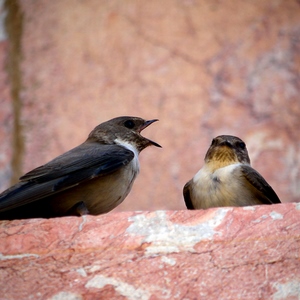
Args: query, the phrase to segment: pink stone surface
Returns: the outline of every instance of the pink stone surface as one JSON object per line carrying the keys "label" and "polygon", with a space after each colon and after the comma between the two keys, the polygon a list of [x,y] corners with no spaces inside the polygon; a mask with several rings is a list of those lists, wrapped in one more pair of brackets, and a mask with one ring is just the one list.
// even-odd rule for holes
{"label": "pink stone surface", "polygon": [[0,222],[0,299],[238,299],[300,299],[300,206],[296,202],[278,205],[237,208],[220,208],[197,211],[167,211],[111,213],[96,217],[92,216],[51,219],[37,219]]}
{"label": "pink stone surface", "polygon": [[[300,115],[300,47],[299,43],[300,27],[300,1],[273,1],[263,0],[243,1],[235,0],[226,2],[200,0],[104,1],[100,4],[98,0],[74,1],[18,0],[23,17],[21,44],[22,59],[21,63],[22,87],[20,94],[22,104],[21,121],[25,148],[22,157],[22,172],[26,172],[44,163],[84,141],[89,133],[96,125],[113,117],[123,115],[134,115],[149,119],[160,118],[159,122],[148,128],[143,134],[161,144],[163,149],[147,149],[141,153],[141,172],[128,197],[116,210],[132,210],[183,209],[182,190],[184,185],[202,166],[205,153],[213,137],[220,134],[235,134],[246,141],[253,166],[263,175],[284,202],[298,201],[300,194],[300,145],[299,141]],[[9,153],[19,149],[11,149],[4,133],[0,132],[6,144],[0,154],[6,153],[0,166],[6,188],[10,179],[9,165],[11,157]],[[0,116],[1,121],[4,125],[11,111],[7,108]],[[5,127],[9,135],[11,127]]]}

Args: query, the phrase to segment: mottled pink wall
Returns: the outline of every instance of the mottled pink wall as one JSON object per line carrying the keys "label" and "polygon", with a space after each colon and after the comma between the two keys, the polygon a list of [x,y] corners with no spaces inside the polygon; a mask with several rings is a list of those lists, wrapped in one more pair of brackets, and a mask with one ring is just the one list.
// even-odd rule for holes
{"label": "mottled pink wall", "polygon": [[[141,173],[128,197],[118,210],[183,209],[182,187],[202,165],[204,156],[212,138],[220,134],[237,135],[247,143],[253,166],[259,171],[274,188],[283,202],[300,200],[300,141],[298,132],[300,127],[300,1],[269,1],[265,0],[245,1],[105,1],[92,0],[82,1],[41,1],[25,0],[20,2],[20,9],[23,13],[21,44],[22,61],[21,66],[22,86],[20,90],[22,135],[25,148],[22,154],[23,173],[34,168],[82,142],[96,125],[115,116],[132,115],[147,118],[160,118],[159,122],[145,130],[143,134],[163,145],[163,149],[151,148],[141,153]],[[0,171],[3,181],[2,188],[6,187],[10,176],[9,167],[9,156],[2,155],[6,151],[11,132],[4,133],[1,125],[1,138],[6,146],[1,145],[1,157],[6,164]],[[10,114],[8,93],[4,93],[6,110],[1,107],[0,122],[4,124]],[[0,86],[5,74],[5,69],[0,66]],[[5,56],[6,47],[1,47],[0,58]]]}
{"label": "mottled pink wall", "polygon": [[300,204],[288,203],[269,206],[263,206],[231,208],[215,208],[206,210],[186,211],[119,212],[98,216],[70,217],[51,219],[40,219],[0,221],[0,281],[1,299],[17,300],[21,299],[48,300],[87,300],[102,299],[125,300],[200,299],[241,299],[245,300],[262,299],[294,300],[299,299],[300,273],[299,246]]}

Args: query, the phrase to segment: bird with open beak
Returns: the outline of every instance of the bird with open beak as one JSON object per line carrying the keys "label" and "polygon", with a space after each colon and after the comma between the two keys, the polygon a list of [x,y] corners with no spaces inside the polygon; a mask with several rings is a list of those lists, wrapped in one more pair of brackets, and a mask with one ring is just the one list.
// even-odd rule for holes
{"label": "bird with open beak", "polygon": [[124,200],[130,191],[140,168],[138,156],[141,151],[151,145],[161,147],[160,145],[142,136],[140,132],[158,119],[146,121],[137,117],[122,116],[112,119],[97,126],[89,135],[86,141],[80,145],[57,157],[46,164],[34,169],[21,177],[20,182],[0,194],[0,219],[47,218],[63,216],[91,214],[96,215],[106,213],[112,210]]}
{"label": "bird with open beak", "polygon": [[250,161],[245,143],[237,137],[228,135],[222,135],[213,139],[205,157],[205,164],[191,180],[187,182],[183,189],[183,195],[187,209],[206,209],[212,207],[239,206],[249,206],[254,205],[280,203],[278,196],[272,188],[258,172],[250,166]]}

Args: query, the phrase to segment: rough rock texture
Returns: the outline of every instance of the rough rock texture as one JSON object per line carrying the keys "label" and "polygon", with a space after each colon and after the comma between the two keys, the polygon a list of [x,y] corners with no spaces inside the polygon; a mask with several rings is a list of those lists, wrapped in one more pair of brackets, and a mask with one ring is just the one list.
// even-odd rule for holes
{"label": "rough rock texture", "polygon": [[220,208],[198,211],[168,211],[112,213],[96,217],[88,216],[81,218],[72,217],[46,220],[42,219],[7,221],[0,221],[0,299],[149,299],[300,299],[300,204],[288,203],[279,205],[238,208]]}
{"label": "rough rock texture", "polygon": [[[298,133],[300,126],[300,42],[300,4],[298,0],[208,1],[203,0],[163,1],[114,0],[108,1],[90,0],[82,1],[62,0],[58,1],[6,0],[6,8],[14,17],[7,25],[21,17],[21,24],[15,24],[14,31],[5,37],[4,43],[19,45],[11,55],[22,59],[15,66],[22,84],[17,82],[15,77],[5,81],[6,74],[0,74],[0,88],[5,83],[5,89],[12,82],[16,92],[12,101],[19,110],[14,110],[17,131],[9,125],[1,126],[0,160],[1,189],[7,187],[10,179],[15,180],[18,175],[42,164],[82,142],[97,124],[118,115],[134,115],[146,118],[160,118],[159,122],[147,129],[143,134],[163,145],[163,149],[150,148],[141,154],[141,173],[135,184],[132,193],[117,210],[183,209],[182,187],[202,166],[204,156],[212,138],[219,134],[231,134],[239,136],[247,143],[253,165],[273,187],[283,201],[298,201],[300,194],[300,146]],[[0,123],[5,125],[11,116],[10,97],[4,93],[1,97]],[[1,64],[6,62],[7,48],[0,48],[0,73],[5,71]],[[10,135],[13,131],[18,142],[12,143]],[[11,152],[13,152],[13,162],[10,168]]]}

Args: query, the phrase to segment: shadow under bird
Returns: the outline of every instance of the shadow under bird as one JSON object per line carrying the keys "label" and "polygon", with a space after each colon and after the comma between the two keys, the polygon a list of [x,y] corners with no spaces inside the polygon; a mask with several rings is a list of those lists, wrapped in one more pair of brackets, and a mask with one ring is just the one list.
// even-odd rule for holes
{"label": "shadow under bird", "polygon": [[86,141],[80,145],[61,155],[44,165],[32,170],[20,178],[20,182],[0,194],[0,219],[45,218],[73,215],[80,215],[89,214],[96,215],[109,212],[122,202],[128,194],[139,171],[139,164],[138,155],[142,150],[151,145],[161,147],[160,145],[142,136],[140,132],[158,119],[146,121],[140,118],[123,116],[112,119],[97,126],[89,135]]}
{"label": "shadow under bird", "polygon": [[250,161],[245,143],[237,137],[228,135],[222,135],[213,139],[205,157],[205,164],[191,180],[187,182],[183,189],[183,195],[187,209],[205,209],[213,207],[238,206],[245,206],[280,203],[280,200],[274,190],[258,172],[250,166]]}

